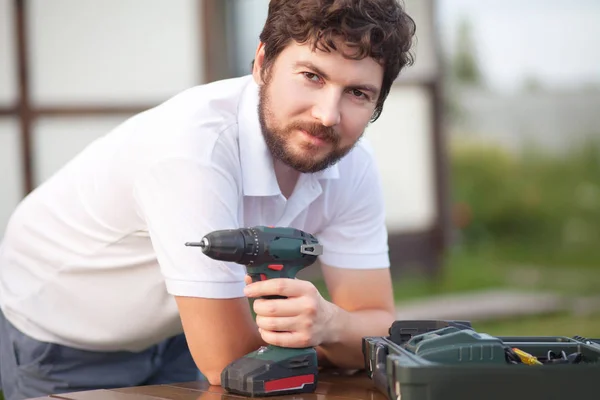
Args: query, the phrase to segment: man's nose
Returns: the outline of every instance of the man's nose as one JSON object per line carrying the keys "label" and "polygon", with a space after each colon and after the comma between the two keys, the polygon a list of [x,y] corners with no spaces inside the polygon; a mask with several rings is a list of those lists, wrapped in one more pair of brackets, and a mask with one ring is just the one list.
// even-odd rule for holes
{"label": "man's nose", "polygon": [[317,100],[312,110],[312,116],[320,122],[323,126],[330,127],[336,126],[340,123],[341,115],[340,107],[341,95],[332,90],[328,92],[322,92],[317,95]]}

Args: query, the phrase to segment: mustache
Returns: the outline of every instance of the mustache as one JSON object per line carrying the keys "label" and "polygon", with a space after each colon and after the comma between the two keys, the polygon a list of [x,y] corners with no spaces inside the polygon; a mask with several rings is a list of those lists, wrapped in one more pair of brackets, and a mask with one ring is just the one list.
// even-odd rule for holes
{"label": "mustache", "polygon": [[316,123],[304,123],[296,122],[289,125],[288,128],[290,131],[295,130],[303,130],[312,136],[327,142],[334,143],[334,144],[339,142],[339,136],[333,128],[324,126],[320,124]]}

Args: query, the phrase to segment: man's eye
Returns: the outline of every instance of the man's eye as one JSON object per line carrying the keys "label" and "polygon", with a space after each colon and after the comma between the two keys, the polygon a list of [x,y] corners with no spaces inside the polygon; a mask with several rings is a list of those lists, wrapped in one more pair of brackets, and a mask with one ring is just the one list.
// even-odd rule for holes
{"label": "man's eye", "polygon": [[304,76],[309,80],[315,82],[319,82],[320,80],[319,76],[313,73],[309,72],[303,72]]}
{"label": "man's eye", "polygon": [[368,97],[366,94],[361,91],[356,89],[352,89],[351,92],[352,95],[358,98],[362,98],[367,99]]}

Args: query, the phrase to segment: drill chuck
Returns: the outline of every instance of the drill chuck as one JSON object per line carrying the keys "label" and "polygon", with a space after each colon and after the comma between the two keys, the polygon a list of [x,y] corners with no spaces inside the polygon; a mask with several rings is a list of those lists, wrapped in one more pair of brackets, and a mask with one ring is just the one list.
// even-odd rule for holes
{"label": "drill chuck", "polygon": [[200,242],[187,242],[185,246],[196,246],[201,248],[203,253],[212,258],[220,260],[239,263],[243,261],[245,251],[247,247],[245,236],[242,230],[237,229],[235,230],[225,230],[215,231],[204,236]]}

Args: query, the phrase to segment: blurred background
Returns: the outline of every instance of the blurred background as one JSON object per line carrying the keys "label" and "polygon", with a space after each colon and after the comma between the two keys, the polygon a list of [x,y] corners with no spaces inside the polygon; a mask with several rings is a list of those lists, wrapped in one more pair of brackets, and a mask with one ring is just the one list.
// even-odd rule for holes
{"label": "blurred background", "polygon": [[[392,264],[399,318],[469,318],[477,330],[499,335],[556,335],[600,337],[600,2],[593,0],[405,0],[406,7],[417,23],[416,64],[403,72],[390,93],[381,118],[367,129],[366,136],[374,146],[384,182]],[[189,86],[248,74],[269,0],[0,0],[0,168],[0,238],[16,204],[86,145],[132,115],[156,105]],[[306,276],[327,292],[314,269]]]}

